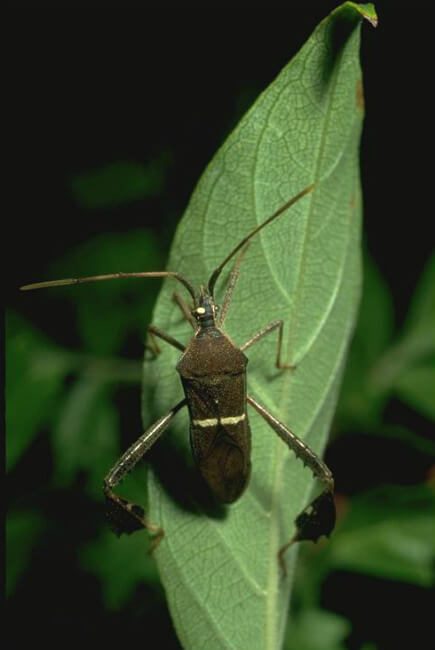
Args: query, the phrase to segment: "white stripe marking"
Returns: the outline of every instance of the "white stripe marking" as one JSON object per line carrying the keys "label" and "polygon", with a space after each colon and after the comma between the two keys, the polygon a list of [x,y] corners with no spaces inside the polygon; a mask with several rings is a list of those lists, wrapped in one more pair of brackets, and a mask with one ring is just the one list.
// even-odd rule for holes
{"label": "white stripe marking", "polygon": [[238,416],[232,416],[220,418],[214,418],[199,420],[193,420],[192,423],[195,426],[203,427],[203,428],[215,426],[218,424],[227,425],[237,424],[245,419],[246,415],[244,413]]}
{"label": "white stripe marking", "polygon": [[238,416],[229,417],[221,418],[220,420],[221,424],[236,424],[244,420],[245,419],[245,415],[244,413]]}

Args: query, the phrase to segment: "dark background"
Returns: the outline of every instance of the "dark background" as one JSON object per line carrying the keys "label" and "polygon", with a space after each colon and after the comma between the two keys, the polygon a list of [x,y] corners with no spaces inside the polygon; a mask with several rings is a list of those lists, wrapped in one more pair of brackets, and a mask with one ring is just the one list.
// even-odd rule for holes
{"label": "dark background", "polygon": [[[312,1],[258,8],[215,6],[122,13],[114,23],[114,13],[73,11],[32,15],[24,13],[10,25],[12,32],[8,54],[9,81],[5,95],[10,112],[6,128],[12,147],[10,166],[13,198],[4,222],[8,235],[10,300],[17,304],[16,285],[42,277],[48,260],[59,256],[73,243],[108,229],[119,231],[138,226],[155,225],[166,247],[199,175],[236,119],[303,43],[317,24],[338,3]],[[365,231],[369,248],[393,289],[400,318],[432,245],[433,233],[427,201],[432,186],[431,152],[433,116],[431,49],[431,3],[414,2],[410,4],[378,2],[379,26],[375,31],[367,22],[363,28],[362,55],[367,113],[362,144],[362,173],[365,202]],[[111,211],[106,209],[92,214],[76,207],[68,182],[75,174],[111,161],[125,160],[151,161],[163,151],[171,152],[172,162],[164,195]]]}
{"label": "dark background", "polygon": [[[65,316],[39,307],[18,293],[18,285],[45,278],[50,261],[59,258],[72,246],[100,232],[121,232],[148,225],[156,229],[163,252],[169,249],[172,234],[203,168],[238,118],[301,46],[316,26],[338,3],[309,1],[264,7],[215,5],[140,11],[81,10],[17,12],[7,26],[7,77],[2,100],[8,110],[5,128],[8,145],[6,194],[12,193],[3,215],[6,247],[4,253],[8,305],[16,309],[62,345],[74,344],[74,334]],[[361,156],[365,211],[365,237],[368,248],[392,290],[398,324],[403,319],[416,282],[433,247],[433,219],[428,212],[433,181],[433,67],[431,63],[433,28],[432,3],[376,2],[380,22],[376,31],[367,23],[363,25],[362,49],[366,110]],[[80,173],[119,160],[151,162],[164,152],[169,161],[164,193],[118,207],[90,210],[78,206],[71,191],[71,178]],[[67,608],[74,608],[79,600],[84,606],[77,623],[85,638],[100,639],[122,625],[113,615],[110,622],[85,616],[87,582],[81,581],[67,599]],[[414,615],[400,604],[414,602],[419,626],[429,608],[417,589],[386,585],[379,592],[379,605],[390,602],[397,618]],[[39,574],[36,592],[21,596],[9,615],[12,628],[36,622],[28,616],[45,578]],[[338,593],[353,590],[354,612],[343,612],[358,618],[358,609],[364,609],[369,578],[347,583],[344,575],[330,587]],[[130,630],[134,637],[141,632],[139,619]],[[143,350],[133,349],[126,353],[138,359]],[[48,589],[60,585],[47,577]],[[400,626],[395,647],[400,646]],[[57,623],[62,631],[62,613]],[[386,623],[373,619],[374,626]]]}

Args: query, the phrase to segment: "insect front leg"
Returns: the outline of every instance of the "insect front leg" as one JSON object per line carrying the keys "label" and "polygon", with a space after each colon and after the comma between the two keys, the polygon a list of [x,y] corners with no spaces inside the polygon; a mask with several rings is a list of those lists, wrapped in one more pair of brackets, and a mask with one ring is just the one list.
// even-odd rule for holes
{"label": "insect front leg", "polygon": [[112,529],[118,536],[124,533],[129,534],[144,527],[156,536],[153,544],[154,548],[163,536],[163,530],[146,520],[143,508],[119,496],[114,492],[114,488],[119,484],[168,427],[175,414],[187,403],[184,398],[164,416],[162,417],[143,433],[137,441],[124,453],[104,479],[104,492],[106,499],[106,511]]}
{"label": "insect front leg", "polygon": [[176,339],[157,327],[153,325],[149,325],[147,330],[149,337],[146,345],[146,349],[151,351],[153,355],[153,358],[157,357],[161,351],[156,339],[157,337],[163,340],[167,343],[180,350],[183,351],[185,350],[185,346],[180,342]]}
{"label": "insect front leg", "polygon": [[191,313],[189,306],[184,299],[179,293],[175,291],[172,297],[174,301],[177,305],[181,311],[184,318],[191,326],[196,331],[197,326],[196,322]]}
{"label": "insect front leg", "polygon": [[283,328],[284,322],[281,320],[277,320],[270,323],[261,329],[239,348],[241,351],[245,351],[249,347],[258,342],[261,338],[278,329],[278,336],[277,353],[275,365],[279,369],[295,369],[295,366],[290,364],[286,364],[281,361],[282,339]]}
{"label": "insect front leg", "polygon": [[247,401],[264,419],[269,425],[304,464],[310,469],[314,476],[324,484],[324,491],[310,503],[295,520],[296,530],[295,534],[289,542],[279,550],[279,560],[285,574],[285,567],[283,556],[289,546],[296,541],[309,540],[316,542],[322,535],[329,536],[335,525],[336,514],[333,496],[334,488],[334,480],[331,472],[325,463],[303,442],[284,425],[248,394]]}

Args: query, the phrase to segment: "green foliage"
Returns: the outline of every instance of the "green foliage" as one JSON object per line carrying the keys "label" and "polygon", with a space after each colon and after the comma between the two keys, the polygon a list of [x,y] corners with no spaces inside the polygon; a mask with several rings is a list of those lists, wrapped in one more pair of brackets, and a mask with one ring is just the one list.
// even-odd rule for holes
{"label": "green foliage", "polygon": [[433,394],[435,390],[435,314],[433,295],[433,287],[435,283],[435,256],[431,256],[419,284],[409,310],[409,315],[401,333],[394,333],[391,301],[387,287],[369,258],[366,258],[361,312],[350,352],[350,360],[346,370],[338,413],[341,426],[347,428],[350,420],[352,424],[373,432],[381,425],[383,411],[390,396],[396,395],[429,418],[435,419]]}
{"label": "green foliage", "polygon": [[[159,287],[151,279],[145,287],[143,280],[129,280],[97,283],[76,287],[74,294],[78,328],[85,348],[101,354],[112,354],[119,351],[129,333],[135,333],[144,339],[144,324],[149,316]],[[147,230],[138,230],[127,233],[108,233],[99,235],[77,247],[54,265],[51,271],[53,277],[71,277],[109,273],[118,270],[135,272],[147,268],[160,268],[162,264],[158,241],[153,233]],[[58,295],[71,297],[71,287],[56,290]]]}
{"label": "green foliage", "polygon": [[158,584],[158,578],[156,566],[150,554],[144,553],[144,549],[147,545],[146,532],[144,531],[135,535],[117,538],[108,529],[97,538],[82,548],[80,552],[80,559],[84,568],[98,576],[101,581],[103,599],[108,609],[113,610],[121,608],[132,596],[138,584],[145,582]]}
{"label": "green foliage", "polygon": [[350,624],[346,619],[330,612],[315,608],[307,609],[298,616],[292,621],[288,628],[284,645],[284,650],[345,650],[344,642],[350,631]]}
{"label": "green foliage", "polygon": [[95,497],[101,498],[101,479],[119,456],[119,431],[118,414],[111,401],[111,389],[103,379],[84,375],[79,378],[66,396],[60,413],[53,430],[53,450],[55,466],[54,481],[56,486],[63,487],[72,484],[77,473],[84,470],[88,477],[88,487]]}
{"label": "green foliage", "polygon": [[79,174],[71,179],[71,187],[77,202],[87,208],[100,208],[111,207],[158,194],[162,189],[169,160],[165,155],[147,165],[141,163],[129,161],[115,162],[98,169]]}
{"label": "green foliage", "polygon": [[378,424],[385,396],[372,386],[370,371],[390,341],[393,334],[393,308],[389,291],[372,260],[367,256],[364,262],[363,290],[359,316],[349,356],[349,361],[346,367],[338,409],[341,425],[346,428],[357,420],[361,426],[370,429]]}
{"label": "green foliage", "polygon": [[[118,414],[114,402],[115,390],[122,384],[139,386],[142,364],[113,356],[132,334],[142,340],[157,288],[150,286],[145,292],[142,283],[130,285],[114,282],[103,286],[97,285],[50,292],[53,302],[63,297],[62,310],[68,300],[78,311],[77,325],[85,351],[67,350],[49,340],[22,318],[13,313],[8,314],[6,336],[6,356],[7,446],[8,470],[12,471],[29,449],[32,442],[44,428],[49,431],[53,466],[52,475],[46,477],[51,494],[73,487],[79,494],[78,479],[84,478],[88,502],[93,497],[102,504],[101,480],[119,455],[121,434]],[[73,250],[52,268],[54,277],[104,272],[116,268],[127,270],[143,269],[150,263],[155,269],[163,266],[154,236],[147,231],[137,231],[124,235],[104,235],[96,237]],[[39,512],[13,510],[9,514],[8,543],[8,593],[12,594],[19,576],[24,573],[32,557],[31,550],[42,530],[49,528],[46,516]],[[130,571],[131,589],[127,587],[128,580],[120,564],[107,575],[108,601],[121,604],[144,576],[140,571],[134,576]],[[139,501],[143,499],[145,484],[139,472],[139,479],[131,481],[128,487]],[[139,541],[130,546],[131,567],[140,565]],[[95,563],[88,559],[86,567],[98,575],[102,564],[94,554]],[[109,557],[102,552],[101,558]]]}
{"label": "green foliage", "polygon": [[44,526],[44,520],[40,515],[30,511],[21,511],[15,510],[9,513],[6,525],[6,550],[8,559],[6,577],[6,593],[9,598],[16,588],[20,578],[25,571],[27,565],[31,559],[31,554],[37,540],[42,534]]}
{"label": "green foliage", "polygon": [[17,315],[10,313],[7,318],[6,336],[7,342],[6,367],[6,426],[9,433],[7,444],[7,469],[11,470],[39,431],[50,423],[52,414],[61,391],[63,378],[70,368],[67,356],[49,340],[26,323]]}
{"label": "green foliage", "polygon": [[[248,375],[249,388],[258,399],[319,453],[324,446],[336,400],[349,337],[353,328],[360,283],[360,215],[358,149],[362,118],[360,98],[361,73],[358,62],[359,26],[365,7],[345,4],[322,22],[308,42],[255,103],[212,160],[198,184],[176,235],[168,265],[199,285],[242,237],[297,192],[314,182],[315,191],[292,208],[290,213],[262,232],[248,250],[224,329],[240,345],[269,320],[282,317],[286,324],[284,358],[298,366],[295,373],[277,373],[272,365],[277,343],[272,336],[253,350]],[[185,495],[162,488],[168,477],[151,474],[149,491],[152,519],[164,528],[165,536],[155,553],[177,632],[185,649],[206,646],[212,649],[234,647],[279,648],[282,644],[291,580],[282,578],[277,559],[278,550],[292,535],[292,522],[308,501],[313,480],[259,417],[253,414],[253,472],[247,492],[220,517],[200,515],[197,493],[187,507]],[[173,370],[179,354],[167,348],[156,363],[145,364],[144,422],[166,411],[181,398],[181,388]],[[187,340],[190,333],[170,297],[175,286],[167,281],[154,311],[154,322],[181,340]],[[188,453],[187,418],[178,417],[170,433]],[[288,554],[289,568],[294,564],[296,549]],[[181,487],[185,471],[179,464]]]}
{"label": "green foliage", "polygon": [[382,488],[354,497],[346,514],[334,537],[333,542],[325,552],[327,556],[328,569],[342,569],[365,573],[388,579],[405,581],[427,587],[435,585],[435,518],[427,515],[435,512],[435,491],[425,486],[391,486]]}

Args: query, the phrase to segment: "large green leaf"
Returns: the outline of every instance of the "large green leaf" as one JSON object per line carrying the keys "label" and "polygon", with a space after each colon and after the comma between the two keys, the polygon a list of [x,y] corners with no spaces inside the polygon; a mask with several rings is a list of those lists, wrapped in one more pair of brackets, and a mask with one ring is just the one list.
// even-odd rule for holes
{"label": "large green leaf", "polygon": [[[260,97],[226,141],[203,174],[177,232],[168,267],[184,274],[194,283],[205,282],[212,270],[246,233],[304,187],[315,182],[316,190],[258,236],[247,252],[225,326],[230,337],[240,345],[270,320],[281,318],[285,320],[284,359],[298,366],[296,371],[277,372],[273,364],[276,352],[276,338],[272,335],[249,351],[248,390],[320,454],[324,446],[334,409],[360,291],[360,197],[358,163],[358,149],[363,113],[361,73],[358,59],[360,22],[363,16],[375,22],[373,6],[345,3],[321,23],[304,47]],[[253,470],[249,488],[238,502],[220,512],[198,505],[203,496],[193,489],[190,468],[185,461],[188,453],[188,420],[181,412],[170,431],[158,442],[150,480],[150,519],[164,527],[165,536],[155,553],[179,638],[185,648],[219,650],[231,648],[269,649],[282,647],[296,546],[287,555],[288,579],[282,579],[277,559],[278,549],[292,536],[294,519],[307,503],[313,484],[311,475],[255,413],[250,413],[253,436]],[[174,367],[180,354],[166,345],[157,361],[144,364],[144,423],[163,414],[183,396]],[[171,298],[175,283],[165,282],[154,313],[154,323],[185,342],[192,334]],[[217,287],[218,303],[223,291],[223,281]]]}

